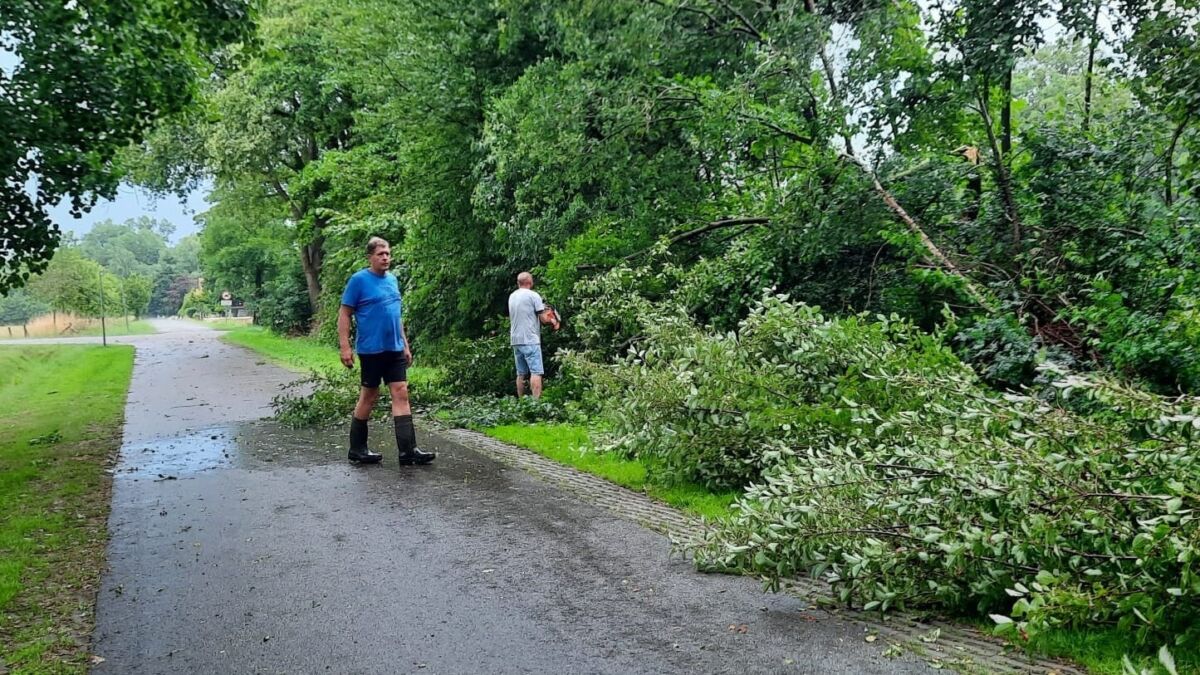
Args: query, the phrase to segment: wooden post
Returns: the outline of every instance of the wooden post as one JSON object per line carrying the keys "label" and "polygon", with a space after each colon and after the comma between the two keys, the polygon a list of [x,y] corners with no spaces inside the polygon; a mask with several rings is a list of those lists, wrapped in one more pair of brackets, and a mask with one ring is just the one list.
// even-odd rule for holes
{"label": "wooden post", "polygon": [[100,312],[101,316],[102,336],[102,346],[107,346],[104,299],[103,278],[103,269],[101,268],[98,273],[99,287]]}

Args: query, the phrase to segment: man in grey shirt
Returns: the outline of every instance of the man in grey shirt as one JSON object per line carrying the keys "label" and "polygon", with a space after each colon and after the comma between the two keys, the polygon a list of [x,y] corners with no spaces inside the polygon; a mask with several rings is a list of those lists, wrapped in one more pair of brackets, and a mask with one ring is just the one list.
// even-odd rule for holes
{"label": "man in grey shirt", "polygon": [[509,316],[511,321],[510,342],[513,348],[517,374],[516,379],[516,388],[518,397],[523,396],[525,391],[525,377],[529,377],[531,392],[534,398],[540,398],[544,372],[540,341],[540,327],[542,323],[550,324],[556,331],[559,326],[558,318],[553,309],[547,307],[538,293],[533,291],[533,276],[528,272],[521,272],[517,277],[518,288],[510,294],[508,301]]}

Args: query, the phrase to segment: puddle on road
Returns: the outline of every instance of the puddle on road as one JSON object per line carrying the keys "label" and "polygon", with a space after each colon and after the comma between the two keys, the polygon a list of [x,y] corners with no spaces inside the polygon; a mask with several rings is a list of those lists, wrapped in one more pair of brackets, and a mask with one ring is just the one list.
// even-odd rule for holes
{"label": "puddle on road", "polygon": [[[351,467],[346,458],[346,429],[337,427],[326,429],[292,429],[268,419],[201,428],[150,440],[125,443],[114,475],[116,481],[159,482],[182,480],[222,470],[234,469],[257,471],[328,466]],[[384,463],[356,469],[365,484],[390,495],[402,483],[409,489],[431,490],[440,486],[452,488],[449,498],[452,502],[492,499],[513,494],[512,469],[426,429],[420,431],[421,447],[438,453],[438,459],[432,467],[397,467],[390,424],[373,424],[370,431],[374,449],[384,453]]]}
{"label": "puddle on road", "polygon": [[120,461],[116,470],[118,475],[159,480],[177,479],[221,468],[269,468],[273,466],[306,466],[344,460],[344,433],[338,430],[292,429],[271,421],[259,421],[211,427],[188,431],[177,435],[127,444],[122,447]]}

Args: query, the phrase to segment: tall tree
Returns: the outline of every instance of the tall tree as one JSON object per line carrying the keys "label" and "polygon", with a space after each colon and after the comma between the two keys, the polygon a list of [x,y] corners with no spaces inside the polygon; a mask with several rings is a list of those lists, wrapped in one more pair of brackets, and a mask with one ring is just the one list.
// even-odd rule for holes
{"label": "tall tree", "polygon": [[83,254],[121,276],[137,273],[142,274],[151,274],[168,246],[166,238],[175,228],[169,221],[159,221],[145,217],[141,219],[130,219],[120,225],[109,220],[95,224],[80,240],[80,249]]}
{"label": "tall tree", "polygon": [[93,0],[52,4],[35,0],[10,0],[0,4],[0,53],[12,54],[16,63],[0,68],[0,291],[23,284],[30,274],[43,270],[58,244],[59,234],[46,210],[64,198],[70,199],[72,214],[78,217],[102,198],[114,197],[120,175],[113,162],[119,149],[141,140],[156,118],[182,111],[192,102],[205,58],[226,45],[249,37],[252,27],[251,0],[138,0],[116,3]]}
{"label": "tall tree", "polygon": [[[1177,153],[1181,143],[1195,142],[1194,150],[1200,150],[1200,145],[1186,135],[1200,113],[1200,27],[1200,4],[1194,0],[1176,2],[1127,3],[1126,16],[1132,27],[1132,35],[1126,46],[1130,59],[1130,66],[1137,75],[1132,80],[1135,92],[1147,106],[1165,115],[1173,125],[1167,146],[1161,153],[1162,189],[1164,202],[1170,207],[1176,199],[1176,173]],[[1200,198],[1200,183],[1193,182],[1190,186],[1194,198]],[[1198,161],[1193,157],[1189,160],[1194,166]]]}
{"label": "tall tree", "polygon": [[348,6],[323,0],[313,4],[339,28],[328,37],[340,57],[336,62],[338,80],[352,83],[358,97],[357,134],[365,143],[350,155],[338,158],[340,173],[364,178],[361,184],[379,183],[376,194],[386,198],[386,205],[339,189],[343,202],[326,206],[354,214],[353,200],[373,212],[361,221],[394,231],[399,240],[393,246],[405,287],[406,308],[426,318],[419,324],[437,334],[454,333],[476,336],[483,328],[483,318],[496,314],[507,282],[503,256],[492,235],[493,225],[476,213],[472,203],[481,137],[490,100],[546,54],[540,35],[526,29],[526,22],[544,16],[540,8],[544,3],[521,0],[492,3],[432,0],[397,3],[376,0]]}
{"label": "tall tree", "polygon": [[262,297],[265,286],[286,270],[290,270],[295,263],[289,264],[292,254],[294,230],[285,223],[289,211],[279,201],[261,193],[253,183],[237,191],[234,186],[218,189],[213,195],[214,206],[198,218],[203,227],[199,236],[201,248],[201,262],[207,282],[214,290],[231,292],[237,298],[253,302]]}
{"label": "tall tree", "polygon": [[151,279],[145,276],[136,274],[120,280],[122,285],[122,299],[126,310],[134,315],[136,319],[140,319],[148,309],[153,288]]}
{"label": "tall tree", "polygon": [[210,82],[205,94],[206,116],[179,116],[152,137],[147,151],[132,160],[139,166],[135,174],[152,187],[178,189],[194,182],[201,175],[212,175],[219,190],[245,195],[248,189],[276,202],[288,218],[305,278],[310,306],[319,305],[325,239],[330,217],[321,200],[330,185],[323,166],[328,154],[353,147],[357,100],[352,88],[337,79],[330,61],[337,56],[329,41],[329,25],[319,12],[322,4],[299,0],[281,0],[270,4],[260,23],[258,48],[248,52],[240,69]]}
{"label": "tall tree", "polygon": [[75,247],[59,249],[44,272],[33,278],[29,284],[30,293],[56,310],[94,317],[119,313],[121,309],[121,281],[95,262],[84,257]]}
{"label": "tall tree", "polygon": [[1019,254],[1024,244],[1022,218],[1011,176],[1014,134],[1013,117],[1013,71],[1022,52],[1038,45],[1042,38],[1039,22],[1049,9],[1046,0],[1021,0],[1017,2],[996,3],[985,0],[964,0],[956,3],[942,2],[936,4],[939,19],[935,41],[941,47],[958,52],[959,58],[942,61],[943,77],[964,84],[972,99],[970,105],[979,116],[986,142],[1010,237],[1010,253]]}

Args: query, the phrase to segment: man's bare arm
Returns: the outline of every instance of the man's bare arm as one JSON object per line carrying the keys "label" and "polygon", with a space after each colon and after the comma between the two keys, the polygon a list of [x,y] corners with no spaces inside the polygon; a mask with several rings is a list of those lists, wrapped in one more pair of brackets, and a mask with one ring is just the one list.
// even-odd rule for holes
{"label": "man's bare arm", "polygon": [[403,321],[401,321],[399,327],[401,336],[404,346],[404,352],[407,361],[406,366],[411,366],[413,359],[411,346],[406,336]]}
{"label": "man's bare arm", "polygon": [[353,310],[349,306],[341,305],[339,309],[337,324],[337,331],[339,343],[340,359],[343,365],[348,368],[352,368],[354,361],[353,351],[350,345],[349,339],[351,323],[351,319]]}

